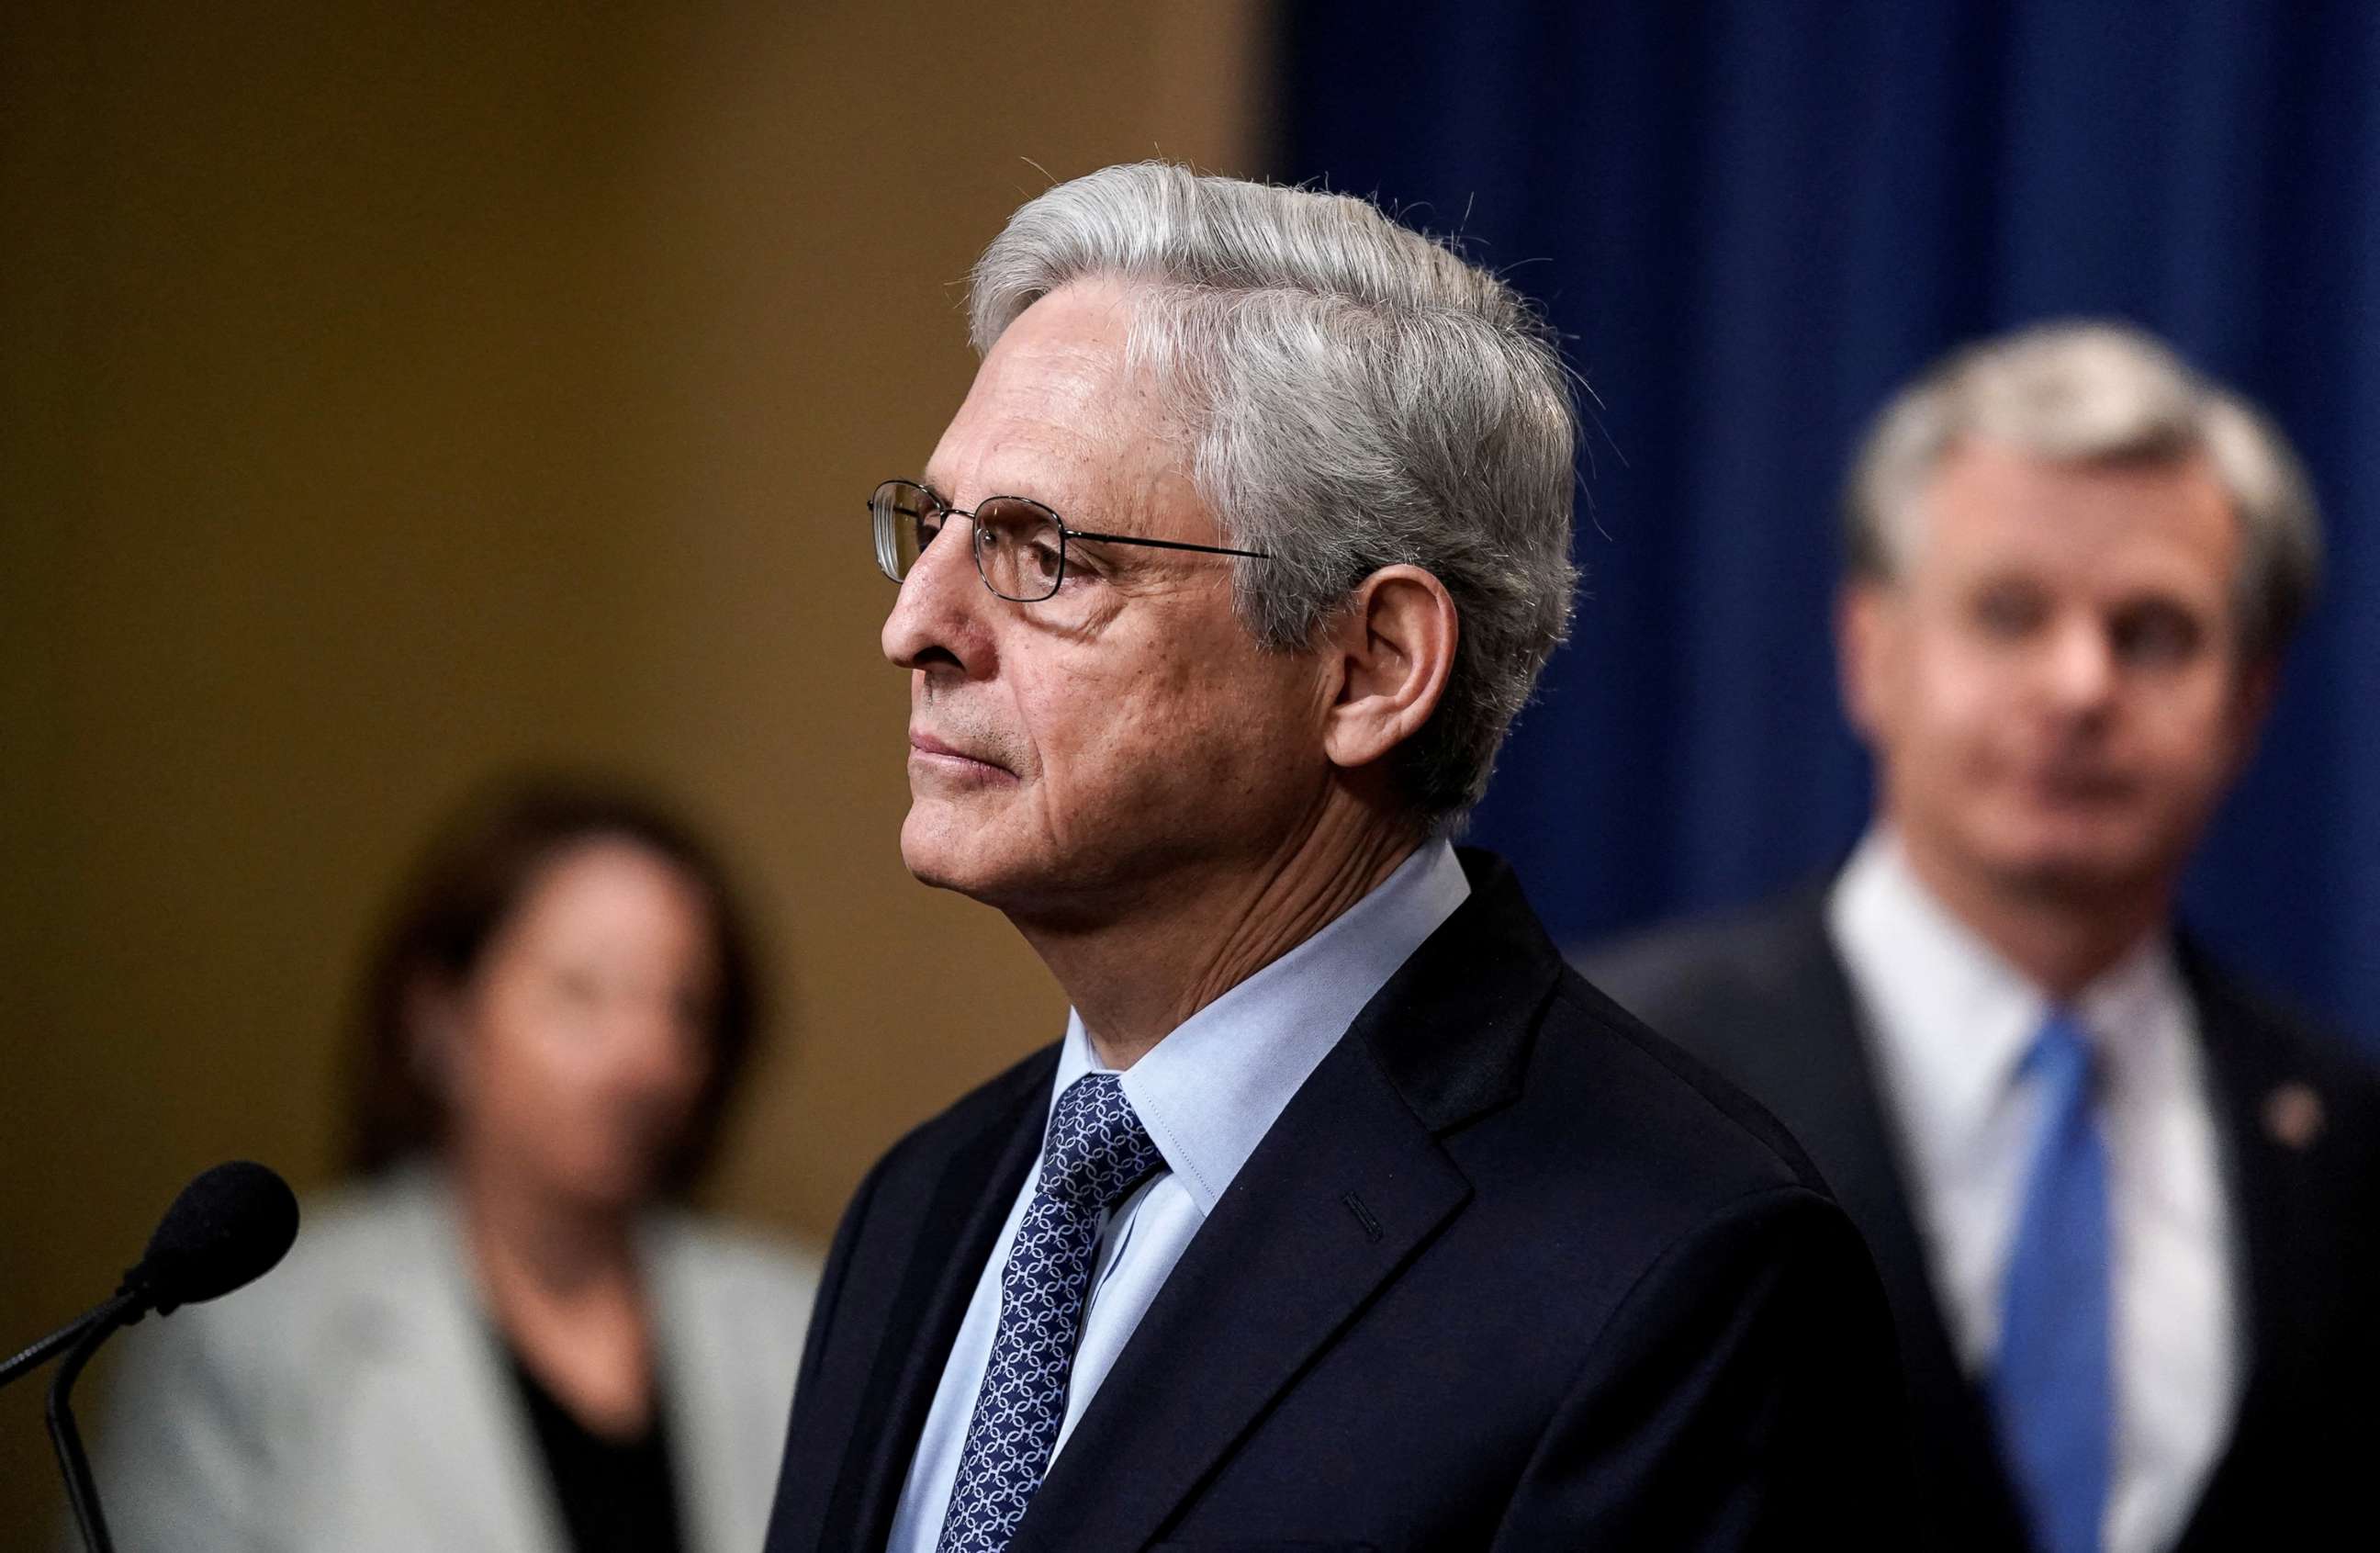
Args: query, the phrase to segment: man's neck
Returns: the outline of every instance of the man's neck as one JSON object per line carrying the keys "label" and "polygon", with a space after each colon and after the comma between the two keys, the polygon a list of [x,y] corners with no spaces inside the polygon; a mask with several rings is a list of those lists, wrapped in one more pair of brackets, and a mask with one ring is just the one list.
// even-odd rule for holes
{"label": "man's neck", "polygon": [[1102,1064],[1125,1070],[1193,1014],[1317,933],[1379,886],[1415,851],[1422,838],[1412,827],[1357,807],[1333,804],[1259,866],[1205,880],[1188,890],[1151,889],[1129,913],[1092,927],[1057,926],[1018,918],[1015,924],[1068,995]]}
{"label": "man's neck", "polygon": [[1913,875],[1941,905],[2056,1002],[2070,1001],[2167,922],[2173,904],[2171,880],[2150,880],[2120,888],[2086,890],[1998,883],[1958,868],[1904,832],[1900,841]]}

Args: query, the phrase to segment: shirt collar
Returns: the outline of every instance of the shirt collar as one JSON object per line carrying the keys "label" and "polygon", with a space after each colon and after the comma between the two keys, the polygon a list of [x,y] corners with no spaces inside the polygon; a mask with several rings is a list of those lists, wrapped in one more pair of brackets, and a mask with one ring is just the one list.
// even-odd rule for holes
{"label": "shirt collar", "polygon": [[[1831,933],[1861,995],[1898,1090],[1935,1125],[1958,1134],[1973,1126],[2005,1096],[2050,1009],[2049,997],[1938,902],[1916,876],[1897,836],[1880,827],[1865,838],[1834,886],[1827,912]],[[2121,1068],[2134,1033],[2158,1028],[2184,997],[2170,939],[2152,933],[2074,999],[2071,1012],[2097,1045]]]}
{"label": "shirt collar", "polygon": [[2085,988],[2074,1003],[2082,1024],[2119,1063],[2126,1049],[2140,1039],[2138,1033],[2160,1027],[2175,1008],[2188,1006],[2188,996],[2169,935],[2152,934]]}
{"label": "shirt collar", "polygon": [[1986,1112],[2005,1092],[2047,1011],[2047,1000],[1982,939],[1945,909],[1916,878],[1897,838],[1886,829],[1866,837],[1836,883],[1828,907],[1829,925],[1867,1009],[1897,1086],[1937,1125],[1950,1127]]}
{"label": "shirt collar", "polygon": [[[1306,940],[1203,1008],[1163,1038],[1120,1077],[1123,1092],[1202,1215],[1208,1213],[1305,1080],[1399,967],[1468,897],[1471,888],[1450,843],[1435,839],[1420,847],[1375,890]],[[1079,1014],[1070,1010],[1051,1099],[1077,1078],[1100,1069]]]}

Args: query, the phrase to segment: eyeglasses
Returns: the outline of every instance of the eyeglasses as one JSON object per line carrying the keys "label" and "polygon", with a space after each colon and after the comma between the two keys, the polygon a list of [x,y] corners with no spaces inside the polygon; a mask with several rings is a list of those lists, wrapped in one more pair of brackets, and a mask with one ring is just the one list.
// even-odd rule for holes
{"label": "eyeglasses", "polygon": [[973,527],[973,558],[985,586],[996,596],[1020,603],[1037,602],[1053,597],[1065,576],[1069,540],[1269,560],[1268,552],[1141,537],[1075,530],[1066,528],[1054,511],[1030,499],[1014,496],[988,496],[972,511],[953,507],[926,487],[903,479],[880,483],[869,500],[877,562],[885,576],[897,583],[905,579],[950,517],[968,517]]}

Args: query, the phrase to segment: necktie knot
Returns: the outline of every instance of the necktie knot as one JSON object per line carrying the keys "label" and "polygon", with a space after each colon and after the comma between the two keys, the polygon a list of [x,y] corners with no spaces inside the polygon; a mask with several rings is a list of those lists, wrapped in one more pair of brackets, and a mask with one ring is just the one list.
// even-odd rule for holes
{"label": "necktie knot", "polygon": [[1020,1220],[1002,1276],[1002,1309],[993,1346],[977,1397],[937,1547],[938,1553],[1003,1553],[1042,1481],[1066,1415],[1069,1381],[1087,1304],[1101,1211],[1118,1201],[1162,1160],[1112,1072],[1084,1074],[1061,1093],[1050,1119],[1037,1192]]}
{"label": "necktie knot", "polygon": [[1112,1073],[1093,1073],[1079,1077],[1062,1093],[1053,1110],[1043,1158],[1039,1186],[1042,1193],[1077,1207],[1098,1211],[1121,1198],[1161,1162],[1161,1156]]}
{"label": "necktie knot", "polygon": [[2060,1094],[2087,1089],[2097,1066],[2096,1052],[2086,1027],[2072,1014],[2064,1009],[2052,1009],[2021,1064],[2024,1072],[2040,1075],[2053,1091]]}

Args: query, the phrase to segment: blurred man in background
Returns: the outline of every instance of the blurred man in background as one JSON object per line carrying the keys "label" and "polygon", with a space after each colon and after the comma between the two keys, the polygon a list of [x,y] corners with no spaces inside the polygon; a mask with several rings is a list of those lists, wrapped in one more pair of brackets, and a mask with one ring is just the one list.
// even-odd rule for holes
{"label": "blurred man in background", "polygon": [[1892,1295],[1916,1425],[1928,1547],[2131,1552],[2280,1546],[2362,1503],[2364,1491],[2338,1423],[2369,1401],[2380,1285],[2380,1086],[2342,1048],[2244,994],[2173,925],[2174,896],[2188,857],[2255,741],[2286,641],[2310,601],[2321,562],[2315,510],[2294,455],[2265,419],[2134,330],[2092,324],[2043,327],[1974,346],[1942,364],[1884,408],[1852,474],[1839,637],[1844,699],[1878,767],[1878,810],[1869,833],[1831,884],[1733,920],[1673,928],[1582,963],[1621,1001],[1742,1083],[1789,1124],[1866,1233]]}
{"label": "blurred man in background", "polygon": [[[771,1553],[1223,1547],[1544,1549],[1898,1546],[1897,1392],[1884,1300],[1855,1235],[1779,1128],[1568,973],[1503,864],[1442,839],[1484,789],[1498,744],[1568,622],[1574,410],[1547,330],[1507,285],[1359,200],[1147,166],[1113,167],[1051,190],[1019,211],[977,267],[971,307],[981,370],[918,481],[888,480],[871,501],[877,562],[901,587],[882,639],[911,687],[905,863],[922,880],[997,906],[1045,961],[1074,1005],[1064,1037],[907,1137],[860,1186],[830,1257],[796,1392]],[[969,966],[917,952],[965,1019]]]}

